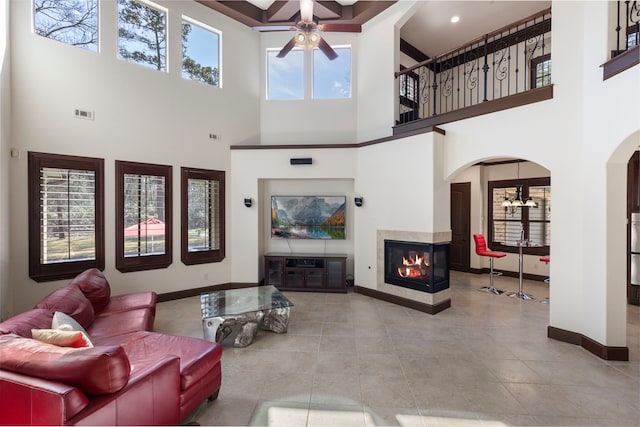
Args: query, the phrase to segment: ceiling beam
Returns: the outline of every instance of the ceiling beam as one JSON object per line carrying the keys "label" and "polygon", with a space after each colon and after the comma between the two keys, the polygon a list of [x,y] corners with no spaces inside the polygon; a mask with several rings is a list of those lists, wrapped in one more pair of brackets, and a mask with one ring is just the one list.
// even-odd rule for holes
{"label": "ceiling beam", "polygon": [[295,23],[295,15],[297,15],[300,9],[299,2],[295,1],[275,1],[267,10],[267,20],[270,22],[290,22]]}
{"label": "ceiling beam", "polygon": [[[295,24],[295,18],[299,11],[299,0],[277,0],[266,11],[244,0],[194,0],[201,4],[225,15],[250,27],[273,24],[278,25]],[[314,14],[320,21],[327,22],[351,24],[357,24],[361,25],[398,1],[360,0],[353,5],[343,6],[335,1],[319,0],[314,3]]]}

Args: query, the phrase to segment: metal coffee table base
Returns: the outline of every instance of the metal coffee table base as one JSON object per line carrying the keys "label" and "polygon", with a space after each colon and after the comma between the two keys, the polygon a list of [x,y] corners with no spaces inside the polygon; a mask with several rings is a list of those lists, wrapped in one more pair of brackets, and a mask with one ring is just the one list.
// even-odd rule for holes
{"label": "metal coffee table base", "polygon": [[245,314],[215,317],[203,319],[203,330],[205,339],[219,343],[225,340],[233,332],[233,326],[242,325],[234,340],[234,347],[246,347],[252,343],[257,333],[259,326],[261,326],[265,329],[278,333],[286,333],[289,319],[290,309],[289,307],[252,312]]}

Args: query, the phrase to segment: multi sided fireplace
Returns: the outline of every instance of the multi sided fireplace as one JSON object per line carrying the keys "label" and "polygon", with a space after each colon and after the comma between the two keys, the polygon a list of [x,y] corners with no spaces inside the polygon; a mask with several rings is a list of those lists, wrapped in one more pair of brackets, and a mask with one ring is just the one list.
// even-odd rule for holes
{"label": "multi sided fireplace", "polygon": [[384,250],[385,264],[384,279],[385,283],[430,293],[436,293],[449,287],[449,243],[426,243],[389,240],[384,240]]}

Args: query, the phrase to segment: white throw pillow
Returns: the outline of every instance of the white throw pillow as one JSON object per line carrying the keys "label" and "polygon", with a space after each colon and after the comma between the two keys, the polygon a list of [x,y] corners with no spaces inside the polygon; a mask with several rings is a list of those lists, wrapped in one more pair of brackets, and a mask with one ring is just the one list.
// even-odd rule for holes
{"label": "white throw pillow", "polygon": [[87,347],[93,347],[94,345],[85,329],[74,319],[70,316],[65,313],[61,312],[55,312],[52,321],[51,328],[60,330],[69,331],[78,331],[82,332],[84,337],[88,343]]}

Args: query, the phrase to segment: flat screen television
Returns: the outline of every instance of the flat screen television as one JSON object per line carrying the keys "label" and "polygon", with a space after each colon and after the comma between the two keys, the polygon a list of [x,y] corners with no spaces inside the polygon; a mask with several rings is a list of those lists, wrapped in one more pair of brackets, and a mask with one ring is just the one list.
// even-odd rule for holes
{"label": "flat screen television", "polygon": [[288,196],[272,195],[271,200],[271,237],[287,239],[345,239],[345,228],[346,196]]}

